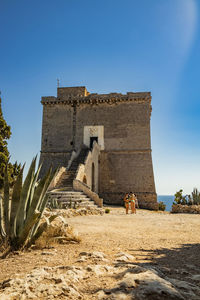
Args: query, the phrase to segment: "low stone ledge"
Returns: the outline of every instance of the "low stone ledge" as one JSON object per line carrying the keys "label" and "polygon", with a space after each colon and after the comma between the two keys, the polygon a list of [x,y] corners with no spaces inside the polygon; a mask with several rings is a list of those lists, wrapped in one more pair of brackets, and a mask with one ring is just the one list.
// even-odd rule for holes
{"label": "low stone ledge", "polygon": [[139,208],[151,210],[156,210],[156,212],[159,208],[159,204],[157,202],[151,201],[153,202],[149,201],[145,202],[146,201],[140,201],[139,204]]}
{"label": "low stone ledge", "polygon": [[175,204],[171,206],[173,207],[172,208],[171,213],[187,213],[196,214],[200,214],[200,205],[187,205]]}

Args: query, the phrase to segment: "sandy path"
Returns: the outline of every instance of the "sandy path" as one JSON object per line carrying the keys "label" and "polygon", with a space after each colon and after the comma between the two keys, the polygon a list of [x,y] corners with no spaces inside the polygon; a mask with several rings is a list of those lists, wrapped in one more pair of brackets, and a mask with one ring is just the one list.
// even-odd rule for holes
{"label": "sandy path", "polygon": [[110,208],[112,213],[101,216],[96,216],[78,217],[70,219],[69,223],[75,227],[83,238],[80,247],[83,251],[99,250],[104,252],[113,259],[115,253],[122,251],[134,255],[137,263],[151,263],[170,269],[172,273],[177,273],[177,269],[185,268],[186,270],[191,269],[200,268],[200,215],[184,214],[171,214],[167,212],[153,212],[139,209],[136,215],[125,215],[124,208]]}
{"label": "sandy path", "polygon": [[186,270],[200,268],[200,248],[199,244],[200,238],[200,215],[178,214],[172,214],[160,212],[154,212],[142,210],[138,210],[137,215],[125,215],[124,208],[115,208],[111,207],[111,214],[76,217],[68,219],[69,224],[74,226],[79,233],[82,239],[81,244],[62,245],[58,245],[53,249],[47,250],[52,252],[52,256],[48,256],[42,255],[42,250],[36,250],[12,256],[4,260],[0,260],[0,281],[12,277],[17,273],[24,273],[29,271],[36,267],[49,266],[53,266],[65,264],[69,265],[75,263],[80,252],[101,251],[105,253],[112,259],[118,251],[127,252],[135,256],[136,263],[150,263],[172,270],[169,272],[176,274],[178,269],[184,268]]}
{"label": "sandy path", "polygon": [[113,251],[114,252],[119,248],[124,251],[131,249],[135,250],[144,249],[154,249],[178,247],[184,244],[195,243],[199,243],[200,239],[200,215],[180,214],[171,214],[164,212],[154,212],[142,210],[138,210],[136,215],[131,215],[133,214],[125,215],[124,208],[111,208],[111,214],[104,214],[104,216],[94,216],[78,217],[69,219],[69,223],[75,227],[83,238],[82,247],[96,247],[109,253]]}

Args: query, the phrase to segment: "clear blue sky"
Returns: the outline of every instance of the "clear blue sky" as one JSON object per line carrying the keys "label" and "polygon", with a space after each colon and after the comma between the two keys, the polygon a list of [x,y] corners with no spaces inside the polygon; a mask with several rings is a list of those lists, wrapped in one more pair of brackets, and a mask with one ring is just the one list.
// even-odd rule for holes
{"label": "clear blue sky", "polygon": [[174,194],[181,186],[187,194],[195,186],[200,189],[200,25],[199,21],[200,9],[200,1],[196,0],[44,0],[0,0],[0,87],[2,94],[4,116],[12,129],[12,137],[9,143],[9,149],[12,156],[12,161],[25,162],[29,163],[33,156],[40,151],[41,135],[42,106],[39,101],[42,95],[56,95],[56,79],[59,78],[62,86],[85,85],[90,92],[102,93],[136,91],[151,91],[153,109],[151,123],[153,159],[157,194]]}

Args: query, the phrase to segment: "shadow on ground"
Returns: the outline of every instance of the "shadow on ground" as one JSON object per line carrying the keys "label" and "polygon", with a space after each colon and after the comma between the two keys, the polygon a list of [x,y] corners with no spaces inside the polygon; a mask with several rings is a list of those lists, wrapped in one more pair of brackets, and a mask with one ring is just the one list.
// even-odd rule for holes
{"label": "shadow on ground", "polygon": [[190,273],[195,274],[198,272],[200,273],[200,244],[184,244],[180,246],[181,247],[168,249],[169,248],[164,248],[153,250],[141,250],[139,255],[138,250],[130,249],[129,250],[131,254],[136,256],[140,262],[140,258],[146,261],[142,263],[136,261],[134,264],[145,266],[151,265],[156,266],[168,275],[172,274],[173,276],[177,274],[184,276],[186,276]]}
{"label": "shadow on ground", "polygon": [[104,288],[101,286],[91,293],[103,292],[102,297],[97,299],[121,299],[170,300],[182,300],[186,299],[195,300],[200,299],[200,244],[184,244],[179,247],[170,249],[166,248],[151,250],[141,250],[129,249],[129,253],[138,258],[133,262],[128,261],[122,262],[116,262],[115,267],[120,271],[111,276],[116,283],[110,288]]}

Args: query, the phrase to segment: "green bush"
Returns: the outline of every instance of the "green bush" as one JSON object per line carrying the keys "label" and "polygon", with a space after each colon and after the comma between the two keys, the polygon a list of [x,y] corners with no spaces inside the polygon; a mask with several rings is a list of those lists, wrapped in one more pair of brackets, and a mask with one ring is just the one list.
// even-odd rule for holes
{"label": "green bush", "polygon": [[13,164],[9,162],[9,158],[8,143],[9,138],[10,140],[11,133],[11,129],[9,125],[7,125],[7,123],[4,118],[1,105],[1,95],[0,97],[0,191],[2,192],[3,187],[4,183],[4,178],[6,166],[7,166],[8,180],[11,187],[13,186],[16,179],[20,171],[21,167],[21,165],[16,162]]}
{"label": "green bush", "polygon": [[50,183],[54,176],[54,174],[51,169],[48,172],[42,179],[38,180],[38,176],[40,171],[41,165],[36,172],[35,170],[36,164],[36,156],[32,162],[25,180],[22,185],[23,177],[23,173],[24,165],[22,168],[16,180],[11,193],[10,192],[8,177],[8,168],[6,167],[4,179],[4,191],[3,196],[0,200],[0,236],[7,250],[2,257],[5,257],[11,251],[30,247],[40,236],[49,224],[56,217],[54,216],[49,217],[44,223],[40,224],[40,220],[41,218],[47,203],[48,197],[46,193]]}
{"label": "green bush", "polygon": [[106,208],[105,211],[106,214],[109,214],[110,213],[110,209]]}
{"label": "green bush", "polygon": [[182,189],[175,193],[175,198],[173,204],[174,205],[178,204],[183,205],[200,205],[200,193],[197,188],[194,188],[192,193],[190,194],[192,195],[187,195],[183,196],[183,191]]}
{"label": "green bush", "polygon": [[164,202],[160,201],[159,204],[159,210],[161,211],[165,211],[166,207],[166,203],[165,205]]}
{"label": "green bush", "polygon": [[192,194],[192,201],[194,205],[199,205],[200,203],[200,193],[197,188],[194,188]]}

